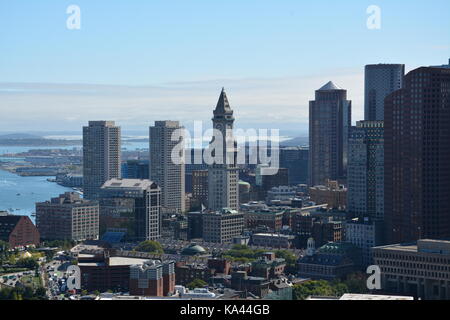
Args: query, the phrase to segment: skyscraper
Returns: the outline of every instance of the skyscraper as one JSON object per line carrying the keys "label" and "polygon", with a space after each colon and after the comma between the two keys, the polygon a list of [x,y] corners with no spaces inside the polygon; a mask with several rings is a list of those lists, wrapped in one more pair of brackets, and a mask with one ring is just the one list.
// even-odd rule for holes
{"label": "skyscraper", "polygon": [[[224,208],[228,208],[238,210],[239,206],[239,195],[238,182],[239,184],[238,169],[236,163],[237,152],[236,143],[232,134],[234,120],[233,111],[230,106],[224,89],[222,89],[214,114],[213,120],[213,128],[220,133],[220,137],[214,134],[210,146],[212,149],[212,155],[218,157],[221,151],[222,157],[209,166],[208,173],[208,207],[212,210],[220,210]],[[215,150],[215,146],[222,149],[220,150]]]}
{"label": "skyscraper", "polygon": [[373,220],[384,220],[384,125],[383,121],[358,121],[356,127],[351,127],[349,141],[349,151],[347,183],[348,183],[348,197],[347,208],[349,213],[355,217],[369,217]]}
{"label": "skyscraper", "polygon": [[309,182],[310,186],[323,185],[328,180],[337,180],[342,183],[345,182],[347,167],[348,135],[351,124],[351,101],[347,100],[347,90],[340,88],[331,81],[315,92],[315,101],[310,101],[309,112],[309,140],[310,138]]}
{"label": "skyscraper", "polygon": [[185,175],[184,152],[184,146],[182,149],[183,153],[178,155],[180,162],[177,162],[172,159],[172,152],[179,143],[184,143],[184,140],[172,141],[172,135],[178,135],[184,128],[180,125],[178,121],[156,121],[154,126],[150,128],[150,180],[156,182],[161,189],[161,205],[163,213],[181,213],[185,211]]}
{"label": "skyscraper", "polygon": [[349,140],[348,173],[347,177],[348,189],[347,210],[352,219],[345,224],[345,233],[346,241],[351,243],[358,247],[362,250],[363,264],[366,266],[373,264],[371,247],[383,244],[384,202],[384,125],[383,121],[358,121],[356,127],[351,127]]}
{"label": "skyscraper", "polygon": [[293,185],[304,184],[308,183],[308,171],[309,151],[309,147],[281,147],[279,151],[280,163],[280,167],[288,169],[289,179],[289,185]]}
{"label": "skyscraper", "polygon": [[405,71],[405,66],[402,64],[375,64],[373,65],[366,65],[365,70],[365,120],[384,120],[384,99],[392,92],[402,88]]}
{"label": "skyscraper", "polygon": [[422,238],[441,239],[450,237],[450,77],[450,67],[421,67],[406,74],[403,88],[394,92],[385,99],[385,210],[386,230],[389,243],[409,242]]}
{"label": "skyscraper", "polygon": [[89,125],[83,128],[83,186],[85,199],[98,199],[100,189],[103,184],[108,180],[121,177],[121,131],[120,127],[116,126],[114,121],[89,121]]}
{"label": "skyscraper", "polygon": [[100,207],[100,227],[101,231],[106,231],[123,229],[127,232],[126,239],[131,241],[157,240],[161,235],[161,226],[162,222],[160,204],[160,196],[161,192],[157,184],[149,180],[135,179],[113,179],[106,181],[101,190]]}

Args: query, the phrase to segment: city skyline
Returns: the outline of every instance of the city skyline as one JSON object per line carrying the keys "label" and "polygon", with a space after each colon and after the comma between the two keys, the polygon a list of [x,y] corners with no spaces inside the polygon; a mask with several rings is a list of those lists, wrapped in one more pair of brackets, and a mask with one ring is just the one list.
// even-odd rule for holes
{"label": "city skyline", "polygon": [[[0,85],[0,300],[136,300],[185,301],[183,307],[162,307],[166,316],[273,315],[287,311],[272,307],[272,300],[450,300],[450,41],[449,0],[430,2],[402,0],[355,0],[308,2],[294,0],[164,1],[77,0],[73,2],[44,0],[28,3],[19,0],[0,3],[0,41],[2,51]],[[206,307],[213,300],[224,307]]]}
{"label": "city skyline", "polygon": [[[354,1],[307,4],[289,0],[280,5],[268,2],[246,3],[230,1],[225,4],[201,2],[188,4],[177,1],[169,3],[159,2],[132,4],[80,0],[75,3],[81,9],[81,30],[68,30],[66,24],[68,3],[57,4],[47,1],[25,5],[19,2],[0,5],[0,31],[3,46],[0,81],[0,116],[7,122],[0,131],[37,131],[44,125],[55,131],[67,130],[74,131],[87,120],[98,119],[106,112],[126,130],[143,129],[155,120],[169,119],[176,110],[178,120],[188,127],[192,120],[209,120],[208,111],[218,89],[224,86],[233,96],[239,116],[236,127],[281,127],[296,131],[300,136],[307,131],[308,103],[314,90],[330,80],[347,89],[350,99],[354,102],[353,119],[364,119],[364,65],[386,63],[405,63],[407,72],[427,63],[433,65],[445,63],[450,55],[450,25],[443,15],[450,7],[448,1],[437,1],[433,6],[403,1],[377,1],[381,11],[381,30],[367,29],[367,9],[372,3],[365,1]],[[271,121],[260,121],[261,112],[270,116]],[[22,112],[29,114],[26,120],[19,117]],[[348,40],[340,41],[344,33]],[[431,15],[436,19],[422,19]]]}

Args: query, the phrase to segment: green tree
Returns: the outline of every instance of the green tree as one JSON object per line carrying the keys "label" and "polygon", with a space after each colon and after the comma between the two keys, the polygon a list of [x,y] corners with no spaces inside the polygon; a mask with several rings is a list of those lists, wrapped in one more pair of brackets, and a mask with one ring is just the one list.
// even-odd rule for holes
{"label": "green tree", "polygon": [[311,281],[308,281],[295,285],[293,291],[294,299],[299,300],[304,300],[310,296],[321,296],[336,297],[341,296],[345,293],[349,292],[347,287],[343,282],[337,281],[332,283],[324,280],[315,280]]}
{"label": "green tree", "polygon": [[193,281],[187,284],[187,288],[192,289],[205,287],[207,284],[208,283],[200,279],[194,279]]}
{"label": "green tree", "polygon": [[155,254],[162,254],[165,252],[164,251],[160,243],[156,241],[147,240],[140,243],[139,244],[134,250],[134,251],[150,253]]}
{"label": "green tree", "polygon": [[29,257],[25,258],[22,258],[17,261],[17,266],[30,269],[35,269],[39,267],[39,265],[35,258]]}
{"label": "green tree", "polygon": [[259,249],[252,249],[247,246],[243,245],[234,245],[231,250],[226,251],[224,254],[224,258],[228,259],[232,261],[236,261],[245,263],[254,261],[261,256],[261,254],[265,252],[265,250]]}
{"label": "green tree", "polygon": [[367,275],[359,272],[357,273],[350,274],[344,282],[348,288],[349,292],[354,293],[358,293],[362,294],[370,292],[368,291],[366,280],[367,282]]}
{"label": "green tree", "polygon": [[0,252],[6,251],[9,250],[9,243],[2,240],[0,240]]}
{"label": "green tree", "polygon": [[41,287],[37,288],[35,292],[35,296],[40,299],[47,299],[46,295],[46,291],[45,288]]}
{"label": "green tree", "polygon": [[337,296],[339,297],[346,293],[347,293],[351,292],[345,283],[338,281],[334,283],[332,283],[333,296]]}
{"label": "green tree", "polygon": [[18,287],[14,288],[5,288],[0,290],[0,300],[47,300],[45,289],[41,287],[34,290],[30,287]]}
{"label": "green tree", "polygon": [[0,240],[0,265],[3,265],[5,261],[8,257],[9,243],[8,243],[4,241]]}

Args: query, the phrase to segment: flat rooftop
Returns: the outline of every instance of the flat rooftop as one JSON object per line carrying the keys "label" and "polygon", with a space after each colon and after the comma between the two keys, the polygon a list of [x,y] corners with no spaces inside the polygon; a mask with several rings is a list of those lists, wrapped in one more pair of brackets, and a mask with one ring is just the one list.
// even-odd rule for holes
{"label": "flat rooftop", "polygon": [[375,247],[375,249],[379,249],[397,251],[417,253],[417,252],[424,253],[439,254],[450,255],[450,241],[444,240],[422,239],[417,241],[417,243],[397,244]]}
{"label": "flat rooftop", "polygon": [[145,190],[149,188],[153,185],[153,181],[148,180],[134,179],[110,179],[103,184],[102,188],[105,189],[112,189],[116,188],[120,189],[123,188],[141,190]]}
{"label": "flat rooftop", "polygon": [[[131,258],[125,257],[110,257],[109,262],[109,266],[126,266],[137,265],[141,265],[150,260],[152,259]],[[104,266],[107,265],[103,262],[79,262],[78,265],[81,266]]]}
{"label": "flat rooftop", "polygon": [[345,294],[338,300],[414,300],[414,298],[410,296],[401,296],[381,295],[361,294]]}
{"label": "flat rooftop", "polygon": [[372,300],[389,300],[400,301],[404,300],[407,301],[414,300],[414,298],[409,296],[400,296],[382,295],[360,294],[345,294],[339,298],[338,297],[318,296],[311,296],[306,299],[309,300],[344,300],[342,301],[351,300],[357,300],[362,301],[367,300],[365,301]]}
{"label": "flat rooftop", "polygon": [[112,266],[117,266],[136,265],[142,264],[145,262],[151,260],[149,259],[136,258],[120,257],[110,257],[110,261],[109,265]]}
{"label": "flat rooftop", "polygon": [[289,239],[293,239],[296,237],[292,235],[279,234],[275,233],[257,233],[252,236],[255,236],[272,237],[282,238]]}

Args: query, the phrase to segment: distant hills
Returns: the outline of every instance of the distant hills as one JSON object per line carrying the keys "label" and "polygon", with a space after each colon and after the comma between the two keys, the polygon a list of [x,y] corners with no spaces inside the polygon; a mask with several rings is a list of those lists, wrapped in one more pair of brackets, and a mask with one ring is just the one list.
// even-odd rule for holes
{"label": "distant hills", "polygon": [[[41,136],[35,134],[21,133],[14,133],[10,134],[0,134],[0,146],[32,146],[43,147],[66,146],[77,146],[82,145],[82,139],[74,139],[70,140],[66,139],[53,139],[45,138]],[[291,139],[280,142],[280,146],[286,147],[303,146],[309,146],[309,137],[297,137]],[[134,142],[149,142],[148,138],[134,138],[130,137],[123,140],[124,144]]]}
{"label": "distant hills", "polygon": [[13,134],[6,134],[0,135],[0,146],[21,146],[34,147],[32,146],[41,147],[69,146],[80,145],[82,144],[82,140],[51,139],[47,139],[37,135],[32,134],[20,133],[15,133]]}
{"label": "distant hills", "polygon": [[281,142],[280,141],[280,145],[285,147],[304,146],[308,146],[309,144],[309,138],[307,137],[297,137]]}
{"label": "distant hills", "polygon": [[6,134],[0,135],[0,140],[5,140],[14,139],[12,140],[19,139],[42,139],[42,137],[37,135],[24,133],[15,133],[11,134]]}

